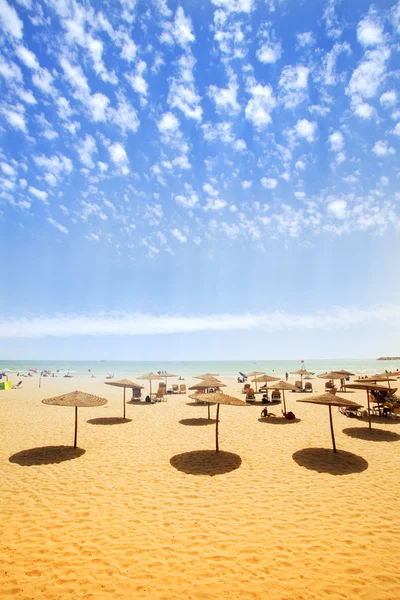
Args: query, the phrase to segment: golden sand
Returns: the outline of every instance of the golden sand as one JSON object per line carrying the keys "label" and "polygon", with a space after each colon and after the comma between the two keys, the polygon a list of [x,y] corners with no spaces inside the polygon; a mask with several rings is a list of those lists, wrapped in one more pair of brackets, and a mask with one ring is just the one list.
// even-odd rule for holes
{"label": "golden sand", "polygon": [[[338,454],[332,454],[327,407],[294,402],[303,395],[286,393],[288,407],[300,421],[259,421],[261,406],[238,407],[220,406],[220,456],[211,451],[215,448],[215,423],[207,423],[207,407],[193,405],[186,395],[169,396],[167,402],[150,405],[127,404],[127,421],[122,423],[122,389],[105,386],[99,379],[45,378],[39,390],[37,379],[25,379],[21,390],[1,391],[0,509],[0,597],[18,599],[152,599],[156,600],[239,599],[302,600],[323,599],[395,600],[400,597],[400,528],[399,509],[400,482],[398,462],[400,421],[381,419],[369,433],[365,422],[333,412]],[[76,389],[104,396],[110,401],[105,407],[79,409],[78,450],[72,450],[74,408],[42,405],[41,399]],[[227,379],[226,393],[242,397],[239,384]],[[365,403],[365,391],[345,394],[349,399]],[[323,391],[324,380],[313,379],[314,390]],[[281,406],[269,409],[280,414]]]}

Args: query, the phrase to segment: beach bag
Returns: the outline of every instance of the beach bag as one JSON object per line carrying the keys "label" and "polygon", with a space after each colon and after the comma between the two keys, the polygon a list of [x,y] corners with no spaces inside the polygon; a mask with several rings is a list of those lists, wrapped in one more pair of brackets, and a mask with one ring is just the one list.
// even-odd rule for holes
{"label": "beach bag", "polygon": [[285,416],[286,419],[291,420],[295,419],[295,416],[293,412],[290,411],[286,413]]}

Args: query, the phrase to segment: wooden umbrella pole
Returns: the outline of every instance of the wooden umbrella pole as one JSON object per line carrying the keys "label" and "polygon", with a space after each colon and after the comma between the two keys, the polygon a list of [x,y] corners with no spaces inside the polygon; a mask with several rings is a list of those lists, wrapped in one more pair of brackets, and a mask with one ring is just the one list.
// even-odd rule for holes
{"label": "wooden umbrella pole", "polygon": [[285,396],[285,392],[286,391],[282,390],[283,397],[284,409],[284,414],[286,414],[286,409]]}
{"label": "wooden umbrella pole", "polygon": [[367,396],[367,407],[368,413],[369,425],[369,429],[373,428],[372,427],[371,422],[370,405],[369,396],[369,391],[368,389],[366,390]]}
{"label": "wooden umbrella pole", "polygon": [[335,441],[333,426],[332,415],[331,406],[329,403],[329,410],[330,424],[332,440],[333,445],[333,449],[334,453],[337,453]]}
{"label": "wooden umbrella pole", "polygon": [[208,409],[208,420],[210,420],[210,405],[209,403],[207,407]]}
{"label": "wooden umbrella pole", "polygon": [[78,447],[77,446],[77,426],[78,412],[78,408],[79,407],[75,406],[75,423],[74,440],[74,448]]}
{"label": "wooden umbrella pole", "polygon": [[123,418],[125,419],[126,412],[126,408],[125,399],[126,388],[124,386],[123,390],[124,388],[123,399]]}
{"label": "wooden umbrella pole", "polygon": [[216,418],[216,451],[218,454],[219,450],[218,434],[219,416],[219,409],[220,405],[218,404],[217,403]]}

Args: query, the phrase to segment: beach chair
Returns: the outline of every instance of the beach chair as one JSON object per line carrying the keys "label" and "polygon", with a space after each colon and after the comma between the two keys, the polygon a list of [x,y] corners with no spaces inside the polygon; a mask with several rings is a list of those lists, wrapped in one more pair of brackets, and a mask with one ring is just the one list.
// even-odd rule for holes
{"label": "beach chair", "polygon": [[172,387],[172,393],[174,394],[179,393],[179,388],[178,384],[173,384]]}
{"label": "beach chair", "polygon": [[250,402],[251,403],[255,401],[255,397],[254,390],[253,388],[249,387],[246,392],[246,402]]}
{"label": "beach chair", "polygon": [[161,387],[159,387],[156,393],[156,395],[155,400],[160,402],[164,400],[165,388]]}
{"label": "beach chair", "polygon": [[182,393],[185,394],[186,392],[186,385],[184,384],[180,384],[179,389],[179,393],[182,394]]}
{"label": "beach chair", "polygon": [[312,392],[313,390],[312,383],[310,382],[306,382],[304,387],[304,391],[307,392]]}
{"label": "beach chair", "polygon": [[17,383],[19,384],[13,385],[12,384],[12,389],[21,389],[22,387],[22,380],[21,380]]}
{"label": "beach chair", "polygon": [[297,392],[302,392],[303,390],[303,389],[301,381],[296,381],[295,383],[295,387]]}
{"label": "beach chair", "polygon": [[132,388],[132,396],[131,400],[141,400],[141,389],[139,388]]}
{"label": "beach chair", "polygon": [[272,401],[281,400],[281,392],[278,390],[273,390],[271,394],[271,399]]}

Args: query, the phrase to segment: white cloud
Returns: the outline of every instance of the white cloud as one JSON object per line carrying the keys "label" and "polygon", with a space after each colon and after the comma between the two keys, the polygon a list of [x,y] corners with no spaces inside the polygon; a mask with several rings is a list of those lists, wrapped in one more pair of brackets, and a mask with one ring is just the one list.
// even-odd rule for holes
{"label": "white cloud", "polygon": [[254,0],[211,0],[214,5],[223,9],[228,13],[241,13],[239,12],[250,13],[254,8]]}
{"label": "white cloud", "polygon": [[351,77],[346,93],[352,96],[369,99],[375,97],[381,84],[385,77],[386,71],[386,63],[390,56],[390,50],[385,47],[367,51],[365,54],[364,59],[354,71]]}
{"label": "white cloud", "polygon": [[119,166],[128,164],[129,160],[125,149],[123,145],[119,142],[115,142],[108,147],[111,160],[117,165]]}
{"label": "white cloud", "polygon": [[244,190],[249,189],[252,185],[252,181],[248,180],[245,180],[241,182],[242,187]]}
{"label": "white cloud", "polygon": [[241,108],[237,100],[238,86],[236,76],[231,72],[229,72],[229,83],[227,88],[220,88],[214,85],[209,86],[208,95],[214,100],[217,112],[225,112],[229,114],[236,114]]}
{"label": "white cloud", "polygon": [[68,174],[72,173],[73,168],[73,164],[70,158],[63,155],[60,152],[59,154],[48,157],[43,154],[38,156],[33,155],[33,159],[36,165],[42,168],[57,178],[61,176],[63,173]]}
{"label": "white cloud", "polygon": [[206,206],[205,204],[204,210],[208,211],[209,210],[216,211],[221,210],[227,206],[227,202],[225,200],[218,198],[208,198],[206,201]]}
{"label": "white cloud", "polygon": [[324,56],[322,61],[323,67],[323,74],[322,74],[324,85],[336,85],[341,79],[342,75],[338,75],[336,71],[336,64],[339,56],[343,53],[350,55],[351,51],[350,45],[346,42],[342,43],[336,42],[331,50]]}
{"label": "white cloud", "polygon": [[279,81],[279,85],[281,92],[281,100],[285,107],[289,109],[295,107],[307,98],[308,77],[310,69],[302,65],[297,65],[295,66],[286,66],[283,70]]}
{"label": "white cloud", "polygon": [[313,32],[309,31],[304,32],[296,34],[297,42],[300,47],[306,47],[314,45],[316,42]]}
{"label": "white cloud", "polygon": [[[238,314],[222,313],[187,315],[136,313],[104,314],[64,314],[35,317],[4,318],[0,323],[3,339],[31,339],[49,337],[65,337],[94,335],[111,336],[127,335],[131,336],[188,333],[203,331],[232,331],[260,329],[266,331],[321,331],[346,330],[354,326],[386,323],[392,325],[400,325],[400,305],[378,305],[360,307],[348,306],[331,308],[327,310],[317,310],[307,313],[290,313],[283,311]],[[99,239],[97,235],[93,234],[94,239]]]}
{"label": "white cloud", "polygon": [[40,190],[35,187],[31,186],[29,186],[28,191],[37,198],[46,204],[48,204],[47,200],[48,196],[47,192]]}
{"label": "white cloud", "polygon": [[358,23],[357,30],[357,38],[361,45],[365,47],[374,46],[384,43],[384,37],[382,24],[374,11],[370,11],[368,15],[364,19]]}
{"label": "white cloud", "polygon": [[67,234],[69,233],[68,229],[52,218],[47,218],[47,220],[50,224],[61,232],[65,234]]}
{"label": "white cloud", "polygon": [[33,52],[21,45],[16,48],[16,54],[25,65],[29,68],[35,70],[39,68],[39,64],[35,55]]}
{"label": "white cloud", "polygon": [[338,152],[344,148],[344,138],[343,134],[339,131],[334,131],[329,137],[329,141],[331,146],[331,150]]}
{"label": "white cloud", "polygon": [[145,79],[144,80],[143,74],[147,69],[147,65],[145,61],[139,60],[136,66],[136,74],[134,75],[130,74],[125,76],[130,83],[133,89],[140,95],[144,98],[148,95],[148,85]]}
{"label": "white cloud", "polygon": [[336,199],[329,202],[329,203],[327,207],[328,212],[332,214],[334,216],[339,219],[346,219],[347,204],[345,200],[340,199]]}
{"label": "white cloud", "polygon": [[101,122],[106,121],[106,112],[108,105],[110,101],[108,97],[101,93],[96,93],[88,98],[88,105],[91,115],[93,122]]}
{"label": "white cloud", "polygon": [[265,64],[274,64],[281,58],[282,50],[280,42],[273,43],[269,42],[264,42],[266,43],[262,44],[258,50],[256,55],[259,61]]}
{"label": "white cloud", "polygon": [[273,95],[272,87],[268,85],[263,86],[255,81],[252,77],[247,81],[247,91],[251,96],[245,110],[246,119],[250,121],[256,129],[261,130],[271,123],[272,120],[270,114],[276,106],[276,101]]}
{"label": "white cloud", "polygon": [[392,154],[396,153],[395,152],[394,148],[390,147],[389,146],[387,142],[383,141],[379,141],[374,144],[373,150],[374,154],[378,157],[383,157]]}
{"label": "white cloud", "polygon": [[15,111],[11,108],[5,107],[2,108],[1,111],[10,126],[27,134],[27,129],[24,116],[24,111],[22,106],[17,106]]}
{"label": "white cloud", "polygon": [[0,73],[7,81],[11,81],[16,80],[14,81],[22,82],[23,79],[21,70],[18,65],[11,61],[6,61],[2,55],[0,55]]}
{"label": "white cloud", "polygon": [[179,58],[178,64],[178,74],[172,78],[168,96],[168,103],[173,108],[177,108],[183,112],[186,117],[200,122],[202,118],[202,109],[200,105],[201,98],[196,91],[193,71],[196,61],[189,50]]}
{"label": "white cloud", "polygon": [[195,40],[195,37],[192,30],[192,24],[190,18],[186,17],[183,9],[180,5],[176,12],[174,23],[174,36],[176,41],[183,47]]}
{"label": "white cloud", "polygon": [[32,77],[32,81],[36,87],[37,87],[44,93],[50,95],[56,95],[56,90],[52,84],[54,79],[50,72],[45,68],[39,68],[35,72]]}
{"label": "white cloud", "polygon": [[310,142],[314,141],[315,137],[314,136],[316,131],[317,125],[315,122],[311,122],[306,119],[302,119],[297,122],[295,126],[295,130],[298,136],[303,138]]}
{"label": "white cloud", "polygon": [[157,125],[160,132],[164,135],[170,136],[175,134],[179,131],[180,123],[177,117],[171,112],[167,112],[162,115],[160,120],[158,121]]}
{"label": "white cloud", "polygon": [[10,177],[14,177],[16,175],[16,171],[15,170],[12,166],[7,163],[1,161],[0,166],[4,174]]}
{"label": "white cloud", "polygon": [[121,95],[118,100],[117,109],[112,108],[108,109],[107,113],[107,117],[111,117],[111,119],[121,130],[124,135],[129,131],[135,132],[138,130],[140,123],[137,113],[134,107]]}
{"label": "white cloud", "polygon": [[0,0],[0,20],[3,25],[4,31],[17,39],[21,39],[23,36],[23,24],[14,8],[8,4],[7,0]]}
{"label": "white cloud", "polygon": [[278,182],[276,179],[272,178],[267,178],[263,177],[261,180],[261,183],[264,188],[269,189],[273,189],[277,187],[278,183]]}
{"label": "white cloud", "polygon": [[400,136],[400,122],[398,123],[397,123],[393,131],[394,134]]}
{"label": "white cloud", "polygon": [[79,143],[77,149],[81,162],[88,168],[94,168],[93,154],[97,153],[97,148],[95,140],[90,134],[86,134],[84,141]]}
{"label": "white cloud", "polygon": [[397,99],[397,95],[395,90],[391,90],[382,94],[380,98],[380,103],[383,107],[384,108],[392,108],[396,103]]}
{"label": "white cloud", "polygon": [[177,228],[175,228],[171,230],[171,233],[176,239],[182,243],[186,243],[187,241],[187,236]]}
{"label": "white cloud", "polygon": [[186,194],[179,194],[174,196],[176,203],[184,208],[193,208],[197,204],[199,199],[197,195],[189,185],[186,190]]}

